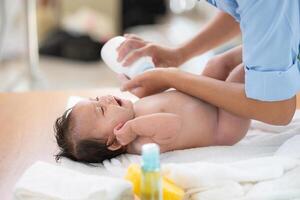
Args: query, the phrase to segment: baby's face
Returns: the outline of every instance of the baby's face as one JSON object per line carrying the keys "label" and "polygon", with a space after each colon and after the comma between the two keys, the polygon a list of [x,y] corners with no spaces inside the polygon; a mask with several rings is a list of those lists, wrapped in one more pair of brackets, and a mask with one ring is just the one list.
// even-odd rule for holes
{"label": "baby's face", "polygon": [[114,128],[121,123],[124,123],[134,118],[134,113],[133,104],[131,101],[122,99],[110,95],[108,96],[103,96],[98,98],[86,100],[78,103],[73,109],[71,113],[72,117],[75,121],[74,140],[85,139],[93,139],[100,140],[108,145],[112,144],[115,139],[113,132]]}

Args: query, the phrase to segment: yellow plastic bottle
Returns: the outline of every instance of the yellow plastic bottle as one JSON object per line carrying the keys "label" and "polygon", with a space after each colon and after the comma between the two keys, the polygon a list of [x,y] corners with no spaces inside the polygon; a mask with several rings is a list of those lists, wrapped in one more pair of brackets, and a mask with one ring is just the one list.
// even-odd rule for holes
{"label": "yellow plastic bottle", "polygon": [[[183,200],[184,196],[184,192],[181,188],[177,186],[170,180],[165,177],[163,177],[162,180],[163,200]],[[139,197],[141,197],[141,176],[142,174],[140,166],[137,164],[131,164],[128,168],[125,177],[125,179],[131,182],[133,186],[133,192]]]}

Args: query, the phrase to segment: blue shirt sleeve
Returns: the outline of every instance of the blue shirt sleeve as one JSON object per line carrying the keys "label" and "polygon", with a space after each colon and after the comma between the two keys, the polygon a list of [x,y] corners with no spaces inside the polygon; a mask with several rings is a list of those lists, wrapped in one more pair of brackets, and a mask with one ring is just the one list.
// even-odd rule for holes
{"label": "blue shirt sleeve", "polygon": [[232,16],[235,20],[239,22],[240,21],[240,17],[237,11],[238,11],[238,3],[234,0],[207,0],[207,2],[216,7]]}
{"label": "blue shirt sleeve", "polygon": [[266,101],[277,101],[292,98],[300,89],[300,66],[298,58],[299,52],[300,29],[299,14],[299,1],[290,1],[274,0],[270,1],[262,0],[251,1],[237,0],[239,4],[240,25],[242,33],[243,43],[243,60],[245,67],[245,91],[248,98]]}
{"label": "blue shirt sleeve", "polygon": [[278,101],[291,98],[300,90],[300,62],[298,58],[299,54],[300,34],[300,0],[210,0],[206,0],[211,4],[228,13],[236,19],[240,24],[243,42],[243,62],[245,66],[245,92],[248,98],[265,101]]}

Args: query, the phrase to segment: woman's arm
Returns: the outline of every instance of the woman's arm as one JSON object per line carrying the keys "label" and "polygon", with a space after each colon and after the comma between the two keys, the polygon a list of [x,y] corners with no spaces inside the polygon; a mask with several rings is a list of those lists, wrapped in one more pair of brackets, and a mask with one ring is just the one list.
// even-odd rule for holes
{"label": "woman's arm", "polygon": [[224,12],[219,12],[219,14],[210,22],[193,38],[184,44],[179,47],[175,48],[164,47],[151,42],[147,42],[140,38],[134,35],[129,34],[125,36],[127,38],[125,42],[122,43],[118,49],[119,55],[118,61],[123,63],[124,66],[130,65],[139,58],[143,56],[151,56],[156,67],[177,67],[191,58],[195,56],[203,53],[227,41],[235,36],[240,33],[239,24],[228,14]]}
{"label": "woman's arm", "polygon": [[182,45],[179,49],[181,56],[183,56],[184,62],[195,56],[199,55],[220,45],[236,36],[240,33],[240,28],[239,23],[235,21],[233,17],[228,14],[224,12],[220,11],[218,15],[210,22],[192,39],[186,43]]}
{"label": "woman's arm", "polygon": [[287,100],[274,102],[260,101],[247,98],[245,92],[244,83],[239,83],[227,82],[214,79],[209,77],[196,75],[178,70],[177,68],[160,68],[142,74],[127,82],[122,85],[121,90],[126,91],[134,91],[135,96],[142,97],[152,95],[163,89],[174,88],[177,90],[203,100],[226,111],[245,118],[258,120],[263,122],[275,125],[287,125],[291,120],[294,114],[296,107],[296,97]]}
{"label": "woman's arm", "polygon": [[287,125],[291,120],[294,114],[296,107],[296,97],[287,100],[274,102],[265,102],[247,98],[245,92],[244,84],[238,83],[226,82],[203,76],[195,75],[179,71],[180,70],[165,70],[161,73],[163,81],[164,79],[168,86],[188,94],[196,97],[225,110],[232,113],[245,118],[254,119],[271,124],[278,125]]}

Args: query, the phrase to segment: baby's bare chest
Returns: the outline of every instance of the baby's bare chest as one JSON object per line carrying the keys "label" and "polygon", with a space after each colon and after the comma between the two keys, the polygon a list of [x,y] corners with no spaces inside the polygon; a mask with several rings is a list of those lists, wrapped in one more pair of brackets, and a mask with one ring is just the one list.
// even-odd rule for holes
{"label": "baby's bare chest", "polygon": [[156,113],[171,113],[176,114],[182,116],[189,113],[192,114],[191,111],[196,112],[195,108],[198,108],[202,104],[204,103],[195,98],[179,92],[175,91],[170,91],[168,92],[162,93],[154,95],[144,98],[140,99],[139,101],[135,103],[135,112],[137,117],[140,116]]}
{"label": "baby's bare chest", "polygon": [[[160,145],[163,152],[178,149],[193,147],[197,145],[201,139],[201,132],[211,133],[217,120],[217,111],[215,107],[205,102],[198,99],[182,93],[175,91],[171,91],[147,97],[140,100],[135,104],[136,117],[157,113],[172,113],[177,115],[181,117],[182,121],[182,128],[178,136],[176,136],[178,142],[174,141],[173,138],[170,138],[170,144],[165,143]],[[153,141],[151,138],[138,138],[132,145],[134,152],[138,152],[143,144]]]}

